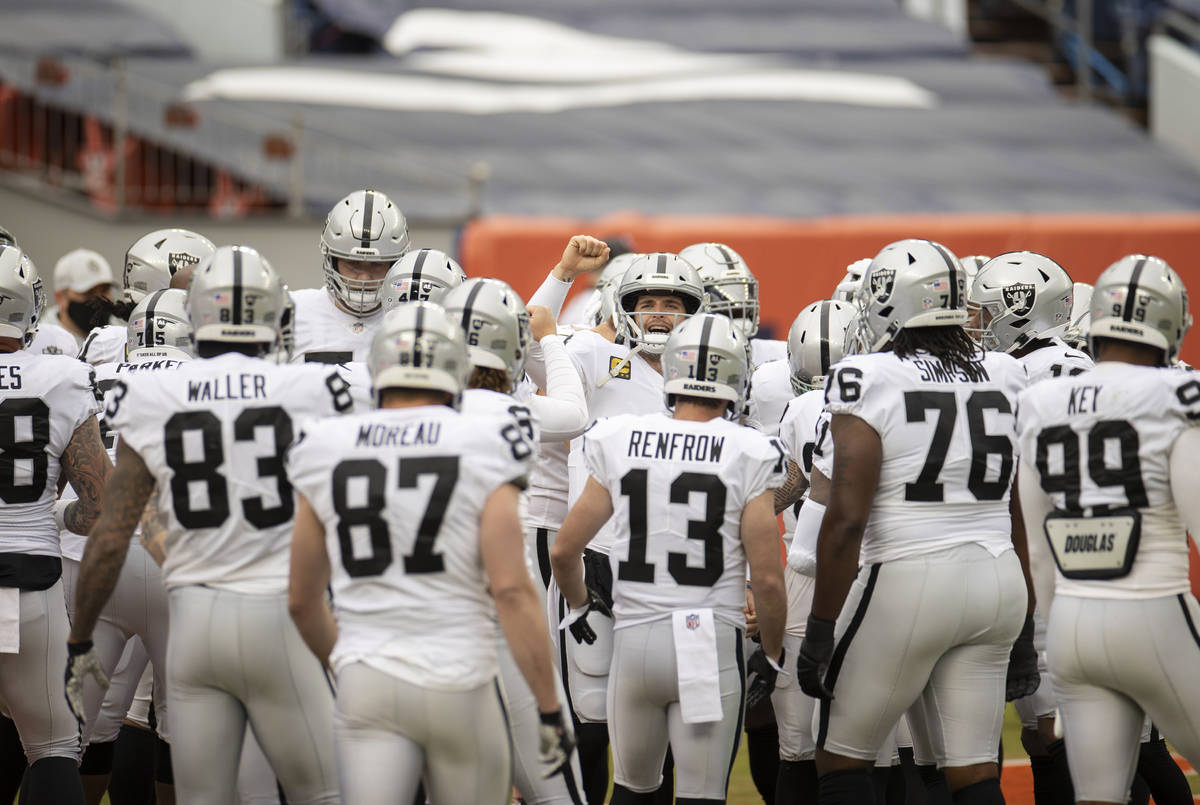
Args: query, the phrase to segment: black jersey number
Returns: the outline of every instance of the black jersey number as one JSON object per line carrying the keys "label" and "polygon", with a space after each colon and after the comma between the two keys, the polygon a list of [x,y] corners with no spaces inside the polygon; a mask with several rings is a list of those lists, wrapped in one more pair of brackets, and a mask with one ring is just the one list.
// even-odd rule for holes
{"label": "black jersey number", "polygon": [[[1094,424],[1086,438],[1088,476],[1099,487],[1122,487],[1128,504],[1093,507],[1093,516],[1100,516],[1112,510],[1146,507],[1149,503],[1141,473],[1139,452],[1140,438],[1135,428],[1126,420],[1102,420]],[[1063,510],[1071,514],[1082,514],[1080,499],[1082,483],[1081,438],[1069,426],[1061,425],[1041,430],[1037,437],[1035,463],[1040,476],[1042,489],[1048,494],[1062,493],[1064,497]],[[1114,467],[1107,462],[1106,450],[1109,444],[1113,444],[1120,462]],[[1053,453],[1058,453],[1061,460],[1062,472],[1054,472],[1051,467]]]}
{"label": "black jersey number", "polygon": [[[971,448],[971,463],[967,487],[976,499],[982,501],[1001,500],[1008,489],[1013,467],[1013,449],[1011,439],[1007,436],[986,433],[985,412],[991,410],[1003,414],[1012,414],[1011,402],[1000,391],[982,390],[971,393],[965,404]],[[906,421],[915,423],[927,421],[927,412],[936,411],[936,421],[929,451],[916,481],[905,484],[905,500],[937,503],[944,500],[944,484],[939,480],[951,445],[958,408],[957,395],[949,391],[911,391],[904,394]],[[987,480],[988,459],[990,455],[999,455],[998,477],[992,481]]]}
{"label": "black jersey number", "polygon": [[[225,462],[221,422],[213,413],[206,411],[188,411],[175,414],[166,421],[164,441],[166,461],[173,473],[170,484],[174,513],[180,524],[189,529],[220,527],[231,514],[227,481],[219,471]],[[243,499],[241,503],[245,519],[256,528],[262,529],[285,523],[292,518],[294,505],[292,488],[283,471],[283,455],[292,441],[293,431],[291,419],[285,410],[276,406],[246,408],[234,422],[234,438],[238,441],[254,441],[258,427],[270,427],[273,435],[273,452],[256,460],[259,478],[275,478],[281,503],[275,507],[264,507],[261,496]],[[208,504],[193,506],[191,492],[195,483],[203,483]],[[189,461],[184,448],[190,432],[195,434],[200,451]]]}
{"label": "black jersey number", "polygon": [[[108,415],[107,411],[100,416],[98,421],[102,442],[106,450],[111,450],[115,446],[117,435],[108,424]],[[117,378],[107,378],[95,382],[101,400],[105,399],[104,395],[118,383]],[[127,387],[122,383],[118,395],[122,397]],[[116,399],[113,411],[114,416],[116,412],[116,405],[119,405],[119,399]]]}
{"label": "black jersey number", "polygon": [[[667,553],[668,571],[679,585],[710,587],[718,581],[724,570],[723,542],[720,528],[723,523],[727,493],[726,487],[718,476],[702,473],[684,472],[673,481],[670,488],[670,502],[687,505],[693,493],[705,495],[705,518],[700,521],[688,521],[687,538],[702,541],[704,546],[704,564],[698,567],[689,564],[687,554],[675,552]],[[647,561],[648,522],[647,517],[648,495],[647,490],[648,470],[634,468],[621,478],[621,494],[629,498],[630,541],[628,558],[618,564],[618,579],[624,581],[654,582],[654,565]]]}
{"label": "black jersey number", "polygon": [[[48,478],[48,456],[45,452],[50,440],[50,411],[45,402],[37,398],[9,398],[0,403],[0,499],[9,504],[34,502],[42,497]],[[17,484],[17,461],[28,462],[30,474],[28,483]],[[28,423],[28,431],[23,426],[18,437],[18,418]]]}
{"label": "black jersey number", "polygon": [[[333,472],[333,505],[338,518],[337,529],[342,565],[352,578],[382,575],[393,561],[390,532],[383,516],[386,506],[385,494],[386,472],[384,465],[375,459],[349,459],[338,463]],[[459,473],[459,459],[455,456],[423,456],[398,459],[397,488],[415,490],[421,477],[431,475],[435,478],[426,507],[419,524],[412,553],[404,557],[404,571],[412,575],[444,571],[444,558],[434,550]],[[366,527],[371,551],[367,556],[356,556],[352,539],[354,527]],[[365,481],[365,494],[361,505],[350,505],[349,490],[351,481],[360,478]]]}

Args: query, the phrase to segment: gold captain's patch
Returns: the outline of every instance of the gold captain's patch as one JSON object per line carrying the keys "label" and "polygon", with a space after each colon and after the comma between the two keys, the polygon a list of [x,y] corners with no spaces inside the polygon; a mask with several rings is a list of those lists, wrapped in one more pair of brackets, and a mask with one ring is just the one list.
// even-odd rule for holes
{"label": "gold captain's patch", "polygon": [[621,379],[631,379],[631,363],[620,357],[610,356],[609,371],[611,375],[613,370],[619,365],[621,366],[620,370],[617,374],[612,376]]}

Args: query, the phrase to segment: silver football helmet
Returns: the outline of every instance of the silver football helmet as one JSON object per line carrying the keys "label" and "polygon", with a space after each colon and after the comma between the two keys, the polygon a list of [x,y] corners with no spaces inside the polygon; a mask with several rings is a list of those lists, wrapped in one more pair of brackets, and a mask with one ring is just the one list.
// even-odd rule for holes
{"label": "silver football helmet", "polygon": [[287,302],[282,283],[268,261],[250,246],[221,246],[197,268],[191,279],[187,293],[186,307],[195,342],[260,343],[269,349],[279,340],[280,318]]}
{"label": "silver football helmet", "polygon": [[14,245],[0,245],[0,336],[20,339],[23,347],[28,347],[33,339],[40,313],[45,304],[45,294],[41,280],[32,263],[20,248]]}
{"label": "silver football helmet", "polygon": [[129,360],[160,358],[183,360],[193,357],[192,329],[186,307],[187,294],[183,289],[168,289],[156,290],[141,300],[133,310],[128,320],[126,353]]}
{"label": "silver football helmet", "polygon": [[380,294],[384,279],[357,280],[344,276],[337,270],[337,259],[392,264],[408,251],[410,242],[406,219],[397,206],[382,192],[368,189],[353,192],[337,203],[328,214],[321,237],[321,251],[326,285],[330,292],[347,311],[360,317],[374,313],[381,307]]}
{"label": "silver football helmet", "polygon": [[674,409],[675,395],[718,399],[730,402],[725,415],[730,418],[740,415],[744,408],[749,389],[750,371],[749,341],[734,320],[721,314],[703,313],[688,318],[674,329],[667,340],[662,355],[665,400],[668,408]]}
{"label": "silver football helmet", "polygon": [[445,392],[453,395],[455,408],[470,375],[471,366],[463,331],[458,322],[436,303],[419,301],[397,307],[386,313],[372,340],[367,362],[377,399],[381,390],[389,388],[425,389]]}
{"label": "silver football helmet", "polygon": [[1179,275],[1161,258],[1137,254],[1125,256],[1107,268],[1096,281],[1090,305],[1092,318],[1088,335],[1090,348],[1095,355],[1095,339],[1100,337],[1123,340],[1148,345],[1163,350],[1168,364],[1175,362],[1184,338],[1193,321],[1188,309],[1187,291]]}
{"label": "silver football helmet", "polygon": [[404,302],[417,301],[437,301],[447,290],[460,285],[468,278],[459,264],[442,251],[427,247],[407,253],[393,264],[385,276],[381,293],[383,308],[389,310]]}
{"label": "silver football helmet", "polygon": [[708,299],[707,311],[728,316],[740,327],[747,338],[752,338],[758,331],[760,310],[757,281],[740,254],[724,244],[710,242],[691,245],[679,252],[679,256],[693,265],[701,276]]}
{"label": "silver football helmet", "polygon": [[1094,288],[1091,284],[1082,282],[1074,282],[1070,324],[1064,332],[1062,338],[1070,347],[1084,351],[1088,349],[1088,332],[1091,320],[1091,311],[1090,306]]}
{"label": "silver football helmet", "polygon": [[965,274],[955,255],[943,245],[923,239],[906,239],[888,245],[873,259],[855,296],[855,303],[860,311],[858,334],[861,352],[874,352],[884,348],[901,329],[965,324],[967,320]]}
{"label": "silver football helmet", "polygon": [[490,278],[474,278],[447,292],[440,300],[446,313],[459,322],[464,332],[471,363],[476,366],[503,370],[514,385],[524,377],[524,368],[532,338],[530,331],[530,318],[523,301],[504,281]]}
{"label": "silver football helmet", "polygon": [[176,228],[154,230],[140,238],[126,251],[124,267],[124,300],[139,304],[149,293],[169,287],[171,278],[179,269],[200,263],[214,253],[216,247],[208,238],[189,230]]}
{"label": "silver football helmet", "polygon": [[864,275],[871,262],[871,258],[861,258],[848,265],[845,276],[839,282],[832,297],[833,300],[852,302]]}
{"label": "silver football helmet", "polygon": [[1070,322],[1073,293],[1073,283],[1067,272],[1053,260],[1036,252],[1022,251],[1002,254],[990,260],[981,267],[968,295],[970,307],[979,309],[979,328],[969,330],[973,335],[977,333],[980,346],[987,350],[1010,353],[1023,347],[1033,340],[1051,338],[1063,334]]}
{"label": "silver football helmet", "polygon": [[960,258],[959,262],[966,274],[967,279],[968,297],[968,302],[970,302],[970,290],[977,275],[982,266],[993,258],[985,255],[971,255],[969,256]]}
{"label": "silver football helmet", "polygon": [[583,313],[583,322],[590,326],[599,326],[608,321],[615,329],[617,325],[615,316],[617,291],[626,270],[639,255],[639,253],[627,252],[610,259],[601,272],[593,288],[593,292]]}
{"label": "silver football helmet", "polygon": [[[669,253],[651,253],[638,256],[631,264],[622,278],[617,293],[617,311],[618,335],[650,354],[662,354],[671,330],[689,316],[705,309],[706,299],[702,281],[696,269],[684,259]],[[685,312],[681,314],[655,314],[660,316],[673,318],[675,324],[669,329],[653,328],[648,331],[641,324],[642,314],[634,312],[639,297],[646,294],[676,296],[683,302]]]}
{"label": "silver football helmet", "polygon": [[838,300],[823,300],[811,304],[798,314],[788,333],[787,346],[791,385],[796,395],[823,387],[830,366],[844,357],[848,330],[857,313],[857,308],[849,302]]}

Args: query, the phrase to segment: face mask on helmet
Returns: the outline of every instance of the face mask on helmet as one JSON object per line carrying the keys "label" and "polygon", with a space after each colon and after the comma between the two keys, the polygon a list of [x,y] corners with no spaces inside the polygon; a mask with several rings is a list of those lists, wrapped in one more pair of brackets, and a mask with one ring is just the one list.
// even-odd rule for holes
{"label": "face mask on helmet", "polygon": [[1073,283],[1065,270],[1050,258],[1033,252],[1013,252],[1000,255],[990,260],[980,268],[968,294],[968,332],[984,349],[1012,353],[1039,339],[1049,339],[1060,335],[1069,327],[1073,293]]}
{"label": "face mask on helmet", "polygon": [[720,243],[699,243],[687,247],[679,252],[679,257],[692,264],[700,275],[707,298],[706,311],[728,316],[748,339],[757,334],[759,324],[759,308],[758,283],[742,256],[728,246]]}
{"label": "face mask on helmet", "polygon": [[844,356],[848,326],[856,319],[857,309],[850,303],[837,300],[822,300],[806,307],[795,319],[789,331],[787,343],[790,376],[793,390],[797,395],[822,387],[830,367]]}
{"label": "face mask on helmet", "polygon": [[665,253],[655,253],[640,256],[632,263],[622,279],[618,291],[618,334],[639,349],[652,355],[661,354],[671,332],[680,322],[702,309],[707,299],[699,276],[691,265],[676,255]]}
{"label": "face mask on helmet", "polygon": [[[321,239],[321,248],[326,285],[335,300],[344,311],[359,317],[373,314],[381,308],[381,293],[387,268],[405,255],[409,247],[409,237],[405,217],[385,194],[371,189],[353,192],[336,204],[327,216]],[[366,276],[355,276],[350,265],[338,265],[341,260],[365,264],[382,264],[377,277],[372,276],[371,265],[364,265]]]}

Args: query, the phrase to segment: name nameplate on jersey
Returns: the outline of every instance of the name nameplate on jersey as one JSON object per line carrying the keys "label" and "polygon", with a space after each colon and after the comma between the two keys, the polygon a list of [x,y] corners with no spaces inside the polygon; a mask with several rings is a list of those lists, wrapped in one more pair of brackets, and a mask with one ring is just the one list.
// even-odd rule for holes
{"label": "name nameplate on jersey", "polygon": [[1058,567],[1064,577],[1074,579],[1109,579],[1123,577],[1130,572],[1136,555],[1140,538],[1141,517],[1138,511],[1127,511],[1108,515],[1093,517],[1073,516],[1059,512],[1049,513],[1044,523],[1044,529]]}
{"label": "name nameplate on jersey", "polygon": [[[627,359],[614,356],[610,356],[609,371],[611,377],[622,379],[631,379],[631,362]],[[619,366],[619,370],[615,375],[611,373]]]}

